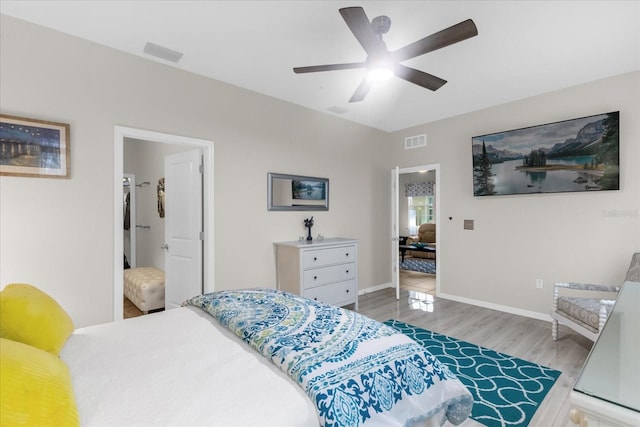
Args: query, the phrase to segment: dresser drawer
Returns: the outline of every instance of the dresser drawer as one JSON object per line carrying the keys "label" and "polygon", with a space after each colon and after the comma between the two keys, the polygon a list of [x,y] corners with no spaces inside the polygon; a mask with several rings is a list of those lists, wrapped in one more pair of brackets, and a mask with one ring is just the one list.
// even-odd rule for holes
{"label": "dresser drawer", "polygon": [[356,278],[356,267],[355,263],[351,263],[347,264],[343,264],[306,270],[303,273],[303,286],[305,289],[323,285],[325,284],[348,280]]}
{"label": "dresser drawer", "polygon": [[319,241],[294,241],[274,243],[276,256],[276,275],[277,289],[325,302],[337,306],[354,304],[356,311],[358,307],[358,263],[357,258],[358,244],[356,240],[347,238],[336,237],[323,239]]}
{"label": "dresser drawer", "polygon": [[303,296],[307,298],[324,302],[332,305],[341,306],[356,302],[356,280],[348,280],[348,281],[336,283],[304,290]]}
{"label": "dresser drawer", "polygon": [[331,248],[308,250],[304,251],[303,256],[303,269],[313,268],[323,266],[342,263],[355,262],[356,260],[356,253],[355,246],[343,246]]}

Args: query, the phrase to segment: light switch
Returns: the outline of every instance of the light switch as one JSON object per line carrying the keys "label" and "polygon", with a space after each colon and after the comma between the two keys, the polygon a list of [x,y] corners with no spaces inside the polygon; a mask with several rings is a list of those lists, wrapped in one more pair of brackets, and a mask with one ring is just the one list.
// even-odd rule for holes
{"label": "light switch", "polygon": [[464,220],[464,222],[463,226],[465,230],[473,230],[474,228],[474,220]]}

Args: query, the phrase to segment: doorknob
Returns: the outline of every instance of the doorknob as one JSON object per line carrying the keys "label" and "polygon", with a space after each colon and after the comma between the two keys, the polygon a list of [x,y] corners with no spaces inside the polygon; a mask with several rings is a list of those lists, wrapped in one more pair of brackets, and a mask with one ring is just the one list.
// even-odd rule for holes
{"label": "doorknob", "polygon": [[162,248],[160,249],[166,250],[170,249],[169,248],[168,244],[164,243],[166,244],[159,246]]}

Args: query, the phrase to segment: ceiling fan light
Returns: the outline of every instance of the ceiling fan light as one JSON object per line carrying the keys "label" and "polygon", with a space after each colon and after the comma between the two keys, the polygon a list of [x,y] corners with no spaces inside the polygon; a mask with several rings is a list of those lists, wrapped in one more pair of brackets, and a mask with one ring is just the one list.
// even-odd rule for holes
{"label": "ceiling fan light", "polygon": [[376,68],[369,70],[367,77],[371,81],[376,82],[380,82],[385,81],[390,79],[394,74],[392,69],[382,67],[384,68]]}

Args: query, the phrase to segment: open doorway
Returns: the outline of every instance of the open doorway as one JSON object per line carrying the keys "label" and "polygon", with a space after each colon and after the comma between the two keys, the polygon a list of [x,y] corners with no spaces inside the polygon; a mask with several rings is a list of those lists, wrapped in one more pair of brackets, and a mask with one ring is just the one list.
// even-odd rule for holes
{"label": "open doorway", "polygon": [[439,183],[440,169],[438,164],[397,169],[396,185],[396,194],[393,198],[394,222],[392,229],[397,231],[397,244],[399,249],[392,251],[395,282],[398,297],[401,290],[435,296],[439,290],[438,242],[439,228]]}
{"label": "open doorway", "polygon": [[415,249],[401,249],[399,268],[400,285],[403,289],[435,295],[437,245],[436,236],[435,183],[436,185],[435,170],[422,170],[418,172],[399,173],[399,182],[399,243],[403,246],[414,246]]}
{"label": "open doorway", "polygon": [[[202,176],[200,172],[201,150],[188,145],[181,145],[125,138],[123,158],[125,175],[137,179],[134,185],[130,185],[125,200],[124,241],[124,318],[136,317],[141,315],[174,307],[191,296],[202,293],[202,242],[199,237],[202,226]],[[179,235],[179,243],[175,240]]]}
{"label": "open doorway", "polygon": [[114,187],[114,222],[113,229],[114,243],[113,320],[122,320],[124,315],[123,300],[124,291],[123,276],[124,266],[122,252],[124,242],[122,228],[124,220],[124,213],[122,208],[123,192],[122,178],[124,173],[124,146],[126,140],[137,140],[155,144],[167,144],[198,149],[202,154],[202,211],[203,225],[201,240],[203,240],[202,273],[202,287],[204,292],[210,292],[214,290],[214,277],[213,250],[214,246],[213,229],[213,142],[199,139],[131,128],[115,126],[114,131],[114,183],[118,183]]}

